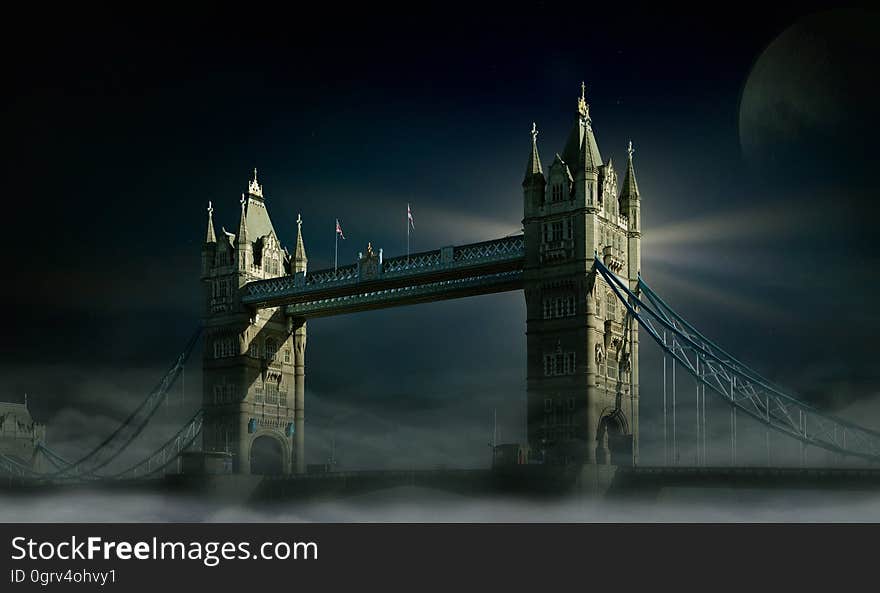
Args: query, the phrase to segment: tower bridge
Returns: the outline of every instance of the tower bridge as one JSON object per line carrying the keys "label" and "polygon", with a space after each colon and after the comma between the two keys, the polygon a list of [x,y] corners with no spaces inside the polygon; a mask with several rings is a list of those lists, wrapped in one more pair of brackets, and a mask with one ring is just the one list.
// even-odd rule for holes
{"label": "tower bridge", "polygon": [[[745,475],[749,472],[646,469],[639,457],[640,337],[646,336],[662,350],[664,374],[662,381],[663,407],[664,458],[667,462],[666,369],[677,369],[690,376],[697,388],[697,465],[707,466],[706,391],[730,410],[731,466],[736,466],[736,414],[765,429],[769,460],[771,431],[806,449],[814,446],[849,460],[880,461],[880,433],[822,412],[772,382],[703,335],[650,287],[641,274],[641,196],[636,179],[632,142],[628,145],[620,179],[611,158],[601,156],[583,86],[567,141],[545,172],[538,148],[538,130],[533,123],[522,188],[523,217],[521,234],[390,258],[370,244],[354,264],[320,270],[309,270],[300,216],[292,251],[284,247],[269,214],[271,203],[255,172],[240,200],[238,232],[215,228],[210,202],[202,251],[203,324],[149,395],[111,435],[76,461],[66,460],[41,442],[35,445],[52,467],[49,471],[35,469],[10,456],[0,454],[0,468],[7,473],[45,481],[115,480],[156,476],[177,467],[182,454],[200,445],[205,454],[218,453],[240,474],[266,471],[266,457],[278,458],[272,473],[305,474],[305,359],[308,320],[383,308],[509,291],[522,291],[526,304],[527,446],[533,463],[522,475],[551,475],[535,467],[631,467],[622,474],[628,483],[697,482],[709,476]],[[201,334],[204,338],[202,408],[150,456],[125,464],[122,455],[149,423],[182,371]],[[408,474],[372,476],[382,483],[415,479]],[[757,472],[762,478],[796,480],[790,472]],[[672,465],[677,463],[674,424]],[[846,480],[859,480],[860,473],[846,473]]]}
{"label": "tower bridge", "polygon": [[523,183],[523,234],[391,258],[369,246],[354,265],[309,272],[300,217],[293,254],[283,249],[269,217],[267,200],[255,174],[242,201],[238,235],[224,230],[218,241],[209,207],[208,229],[203,249],[203,279],[206,289],[205,446],[210,450],[232,441],[236,471],[248,473],[253,442],[264,437],[274,439],[282,449],[283,471],[305,472],[304,393],[306,326],[308,319],[381,308],[522,289],[527,303],[528,447],[550,462],[634,463],[638,456],[638,329],[594,267],[595,256],[600,252],[611,270],[635,289],[640,267],[640,199],[630,146],[622,184],[610,159],[603,162],[593,131],[589,108],[583,91],[577,102],[572,133],[545,175],[538,149],[538,132],[534,124]]}

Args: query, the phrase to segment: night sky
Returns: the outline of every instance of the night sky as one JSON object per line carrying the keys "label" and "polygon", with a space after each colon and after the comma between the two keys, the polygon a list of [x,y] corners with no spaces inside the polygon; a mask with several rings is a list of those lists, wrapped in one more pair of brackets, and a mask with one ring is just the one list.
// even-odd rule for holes
{"label": "night sky", "polygon": [[[407,201],[415,214],[414,250],[500,237],[518,231],[522,215],[521,187],[532,120],[538,123],[541,158],[547,168],[575,122],[576,99],[584,79],[599,150],[622,174],[627,140],[632,139],[643,214],[643,277],[708,335],[769,376],[819,405],[880,428],[877,382],[878,198],[876,194],[878,15],[857,9],[826,12],[820,4],[694,13],[624,4],[606,13],[591,7],[534,3],[478,13],[466,4],[417,13],[407,9],[295,13],[242,5],[161,14],[55,13],[51,23],[38,14],[20,15],[14,34],[1,38],[7,92],[0,98],[6,153],[4,326],[0,370],[0,400],[20,400],[27,391],[37,419],[50,423],[49,440],[70,453],[97,442],[143,397],[200,321],[199,267],[208,200],[214,201],[216,226],[237,229],[239,197],[256,166],[281,241],[292,249],[299,212],[311,270],[332,266],[335,217],[341,219],[347,239],[339,244],[339,264],[352,262],[369,240],[389,256],[405,252]],[[309,323],[306,414],[308,462],[322,461],[333,437],[342,463],[355,467],[486,464],[494,408],[505,440],[522,439],[525,390],[525,306],[520,292],[318,320]],[[652,444],[651,425],[657,415],[657,350],[645,347],[642,376],[643,448]],[[161,420],[169,430],[200,397],[197,356],[187,371],[187,384]]]}

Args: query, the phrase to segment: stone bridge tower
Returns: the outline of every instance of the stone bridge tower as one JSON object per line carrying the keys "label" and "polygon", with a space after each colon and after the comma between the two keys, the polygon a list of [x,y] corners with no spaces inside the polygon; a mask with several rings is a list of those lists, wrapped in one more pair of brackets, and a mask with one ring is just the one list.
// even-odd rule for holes
{"label": "stone bridge tower", "polygon": [[46,425],[35,422],[28,408],[26,395],[24,403],[0,402],[0,454],[13,458],[18,462],[34,471],[41,472],[49,470],[51,466],[47,467],[44,455],[40,455],[39,445],[46,442]]}
{"label": "stone bridge tower", "polygon": [[305,271],[307,263],[299,217],[295,250],[292,255],[281,245],[268,213],[262,186],[257,182],[256,169],[246,195],[242,194],[240,218],[237,235],[222,229],[218,239],[214,228],[212,207],[209,202],[207,235],[202,250],[202,280],[204,288],[205,336],[206,343],[203,367],[203,405],[205,416],[203,443],[204,451],[226,451],[232,454],[234,470],[239,473],[287,473],[304,471],[304,357],[306,337],[305,320],[287,319],[283,307],[255,309],[242,305],[240,288],[252,280],[273,278]]}
{"label": "stone bridge tower", "polygon": [[548,463],[610,463],[623,465],[638,462],[638,328],[593,266],[596,255],[634,289],[640,267],[640,202],[632,161],[633,151],[630,143],[624,180],[618,194],[618,177],[610,160],[602,162],[582,84],[575,121],[562,155],[556,154],[545,176],[537,146],[537,131],[533,124],[531,150],[523,183],[525,250],[524,286],[527,309],[527,349],[528,437],[531,455]]}

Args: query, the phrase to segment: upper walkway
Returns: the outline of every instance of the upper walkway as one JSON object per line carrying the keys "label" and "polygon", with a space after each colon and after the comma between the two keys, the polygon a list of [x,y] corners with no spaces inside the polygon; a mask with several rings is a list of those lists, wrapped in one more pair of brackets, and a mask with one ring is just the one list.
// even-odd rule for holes
{"label": "upper walkway", "polygon": [[381,252],[361,258],[357,264],[252,282],[243,287],[243,303],[257,307],[286,306],[288,315],[303,317],[316,317],[416,303],[514,290],[521,288],[524,259],[524,239],[522,234],[499,239],[458,246],[449,246],[434,250],[385,259]]}

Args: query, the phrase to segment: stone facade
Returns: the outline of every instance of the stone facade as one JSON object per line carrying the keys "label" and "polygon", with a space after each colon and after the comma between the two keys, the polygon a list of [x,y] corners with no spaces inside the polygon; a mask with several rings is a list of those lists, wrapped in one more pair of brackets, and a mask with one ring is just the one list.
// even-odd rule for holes
{"label": "stone facade", "polygon": [[623,183],[619,184],[612,161],[603,162],[593,131],[591,118],[582,87],[574,125],[562,155],[557,153],[545,177],[538,150],[536,128],[532,128],[532,145],[523,186],[524,202],[525,261],[523,282],[527,307],[527,351],[528,437],[531,454],[547,463],[599,463],[630,464],[638,461],[638,328],[607,284],[595,271],[593,263],[597,256],[635,290],[640,268],[640,200],[633,167],[633,152],[630,144]]}
{"label": "stone facade", "polygon": [[232,454],[234,470],[239,473],[251,473],[251,451],[256,440],[264,437],[275,440],[280,448],[280,472],[304,472],[304,361],[306,338],[305,320],[286,317],[283,307],[253,309],[242,305],[240,288],[250,281],[278,277],[305,271],[307,263],[299,221],[295,251],[292,255],[281,245],[268,213],[262,186],[258,183],[255,170],[246,195],[242,194],[240,221],[237,235],[223,229],[218,239],[213,225],[213,208],[209,203],[207,236],[202,249],[202,282],[204,287],[205,349],[203,368],[203,405],[205,412],[203,447],[205,451],[226,451]]}
{"label": "stone facade", "polygon": [[41,443],[45,443],[46,435],[46,426],[34,421],[28,409],[26,404],[18,403],[0,402],[0,455],[9,457],[35,471],[45,471],[44,456],[38,454],[37,446]]}

